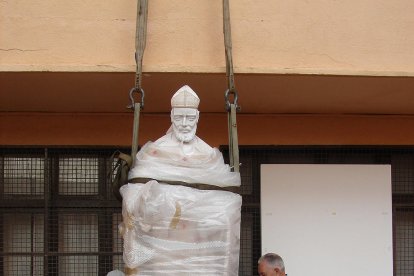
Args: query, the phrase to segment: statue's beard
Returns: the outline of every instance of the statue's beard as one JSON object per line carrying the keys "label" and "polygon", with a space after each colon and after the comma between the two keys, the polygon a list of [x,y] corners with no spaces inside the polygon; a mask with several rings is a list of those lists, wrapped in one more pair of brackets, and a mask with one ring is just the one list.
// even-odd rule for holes
{"label": "statue's beard", "polygon": [[191,142],[195,137],[197,127],[196,125],[192,128],[190,132],[186,133],[180,133],[180,130],[179,132],[178,127],[173,124],[172,123],[173,129],[173,131],[178,141],[186,143]]}

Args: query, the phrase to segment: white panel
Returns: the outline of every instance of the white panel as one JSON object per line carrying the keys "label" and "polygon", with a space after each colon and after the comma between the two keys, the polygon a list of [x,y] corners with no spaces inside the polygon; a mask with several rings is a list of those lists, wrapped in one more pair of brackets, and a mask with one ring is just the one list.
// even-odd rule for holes
{"label": "white panel", "polygon": [[346,276],[350,275],[379,276],[393,276],[392,259],[392,208],[391,185],[391,166],[387,165],[298,165],[272,164],[261,166],[261,210],[262,232],[262,253],[272,252],[280,254],[285,261],[286,271],[290,276]]}

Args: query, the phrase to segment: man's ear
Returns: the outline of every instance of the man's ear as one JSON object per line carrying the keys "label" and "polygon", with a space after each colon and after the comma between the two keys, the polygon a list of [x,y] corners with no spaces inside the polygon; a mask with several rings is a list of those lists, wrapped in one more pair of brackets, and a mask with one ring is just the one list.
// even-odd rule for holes
{"label": "man's ear", "polygon": [[276,267],[275,269],[274,267],[274,270],[277,276],[278,275],[283,275],[281,270],[280,269]]}

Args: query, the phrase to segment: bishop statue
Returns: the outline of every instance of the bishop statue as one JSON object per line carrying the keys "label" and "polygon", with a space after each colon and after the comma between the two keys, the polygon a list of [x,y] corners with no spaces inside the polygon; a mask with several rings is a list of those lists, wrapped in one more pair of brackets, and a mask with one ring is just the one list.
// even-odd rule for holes
{"label": "bishop statue", "polygon": [[165,135],[154,142],[147,142],[136,155],[135,164],[129,174],[129,183],[121,187],[120,191],[123,198],[122,211],[123,221],[120,225],[120,231],[124,240],[123,258],[126,266],[126,275],[198,275],[203,276],[212,275],[234,276],[238,275],[241,196],[228,190],[240,186],[240,173],[231,171],[229,166],[225,164],[222,154],[217,148],[213,148],[195,135],[200,115],[198,108],[200,99],[189,86],[185,85],[174,94],[171,100],[171,126]]}

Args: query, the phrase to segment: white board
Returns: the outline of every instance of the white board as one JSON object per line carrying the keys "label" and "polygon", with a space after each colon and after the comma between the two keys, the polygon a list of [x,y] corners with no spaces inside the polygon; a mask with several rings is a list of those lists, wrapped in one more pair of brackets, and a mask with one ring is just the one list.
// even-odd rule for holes
{"label": "white board", "polygon": [[285,262],[286,272],[289,276],[344,276],[353,275],[376,276],[393,276],[392,245],[392,210],[391,165],[327,165],[267,164],[261,166],[261,213],[262,235],[262,253],[273,252],[281,255]]}

